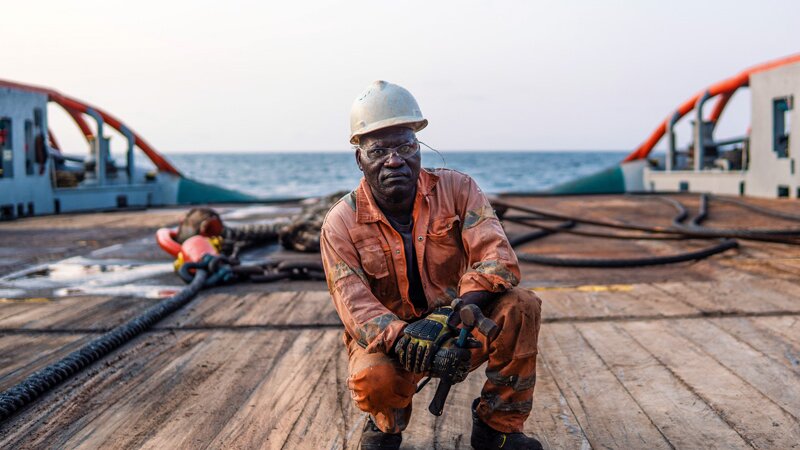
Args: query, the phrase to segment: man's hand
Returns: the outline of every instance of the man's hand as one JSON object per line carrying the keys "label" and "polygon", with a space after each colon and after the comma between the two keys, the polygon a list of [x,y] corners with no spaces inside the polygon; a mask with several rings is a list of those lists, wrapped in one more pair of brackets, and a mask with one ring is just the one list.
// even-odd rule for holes
{"label": "man's hand", "polygon": [[451,338],[444,343],[437,352],[434,358],[430,371],[432,377],[440,378],[448,381],[453,384],[459,383],[465,380],[469,372],[470,366],[471,354],[469,350],[477,341],[470,338],[467,343],[467,347],[462,348],[456,346],[456,342],[457,338]]}
{"label": "man's hand", "polygon": [[455,337],[455,327],[448,322],[457,316],[450,307],[442,307],[436,309],[423,319],[406,326],[404,333],[398,340],[394,348],[400,363],[407,370],[413,372],[420,373],[429,371],[435,356],[444,342]]}

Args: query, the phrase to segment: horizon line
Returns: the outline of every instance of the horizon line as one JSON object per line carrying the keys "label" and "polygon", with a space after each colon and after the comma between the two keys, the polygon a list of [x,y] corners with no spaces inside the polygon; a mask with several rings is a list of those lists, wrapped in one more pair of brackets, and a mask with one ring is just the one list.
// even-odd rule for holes
{"label": "horizon line", "polygon": [[[524,152],[531,153],[550,153],[565,152],[610,153],[610,152],[619,153],[630,152],[630,149],[436,149],[441,152],[456,153],[492,153],[511,152],[520,153]],[[179,150],[161,151],[164,155],[185,154],[221,153],[238,154],[277,153],[351,153],[353,149],[297,150],[287,150],[266,149],[262,150]],[[425,149],[426,152],[432,152],[428,149]],[[653,151],[658,153],[658,150]]]}

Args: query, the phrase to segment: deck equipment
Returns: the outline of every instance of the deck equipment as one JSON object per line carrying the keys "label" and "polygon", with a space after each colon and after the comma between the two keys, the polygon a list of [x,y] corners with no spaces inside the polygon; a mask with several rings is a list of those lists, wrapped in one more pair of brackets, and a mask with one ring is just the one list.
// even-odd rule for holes
{"label": "deck equipment", "polygon": [[[259,200],[255,197],[188,178],[184,175],[139,134],[115,116],[102,109],[51,89],[4,80],[0,80],[0,220],[44,214],[215,202],[251,202]],[[89,156],[75,156],[60,145],[48,124],[48,102],[61,106],[77,125],[89,146]],[[125,141],[126,149],[122,162],[117,162],[111,153],[110,138],[106,134],[109,128],[117,131]],[[152,169],[138,164],[138,151],[143,153],[152,165]]]}
{"label": "deck equipment", "polygon": [[[700,192],[743,196],[800,198],[800,171],[796,170],[796,159],[800,152],[800,139],[790,139],[793,130],[790,124],[800,122],[800,109],[794,107],[795,97],[800,96],[800,53],[754,66],[701,90],[682,103],[661,122],[650,135],[619,164],[597,173],[561,184],[550,190],[557,194],[581,194],[643,192]],[[739,136],[720,138],[715,137],[715,131],[724,111],[735,94],[745,88],[750,88],[751,98],[750,112],[751,126]],[[692,118],[690,143],[684,148],[678,148],[676,126],[685,117]],[[666,154],[663,158],[651,156],[655,147],[666,136]],[[709,114],[706,107],[710,100],[715,102]]]}

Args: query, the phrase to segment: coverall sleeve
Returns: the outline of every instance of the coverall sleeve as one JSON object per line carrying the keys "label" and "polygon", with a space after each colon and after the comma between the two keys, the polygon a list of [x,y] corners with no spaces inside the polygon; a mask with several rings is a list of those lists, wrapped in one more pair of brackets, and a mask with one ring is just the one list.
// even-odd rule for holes
{"label": "coverall sleeve", "polygon": [[389,353],[397,338],[403,331],[407,323],[401,320],[380,302],[371,291],[367,278],[361,266],[359,255],[346,230],[341,231],[323,227],[320,242],[322,259],[328,286],[335,307],[343,323],[348,334],[370,353],[380,352]]}
{"label": "coverall sleeve", "polygon": [[475,291],[503,292],[518,284],[520,279],[520,272],[517,258],[491,205],[475,181],[464,175],[463,189],[457,189],[457,196],[463,219],[462,232],[462,242],[468,259],[468,268],[459,281],[459,295]]}

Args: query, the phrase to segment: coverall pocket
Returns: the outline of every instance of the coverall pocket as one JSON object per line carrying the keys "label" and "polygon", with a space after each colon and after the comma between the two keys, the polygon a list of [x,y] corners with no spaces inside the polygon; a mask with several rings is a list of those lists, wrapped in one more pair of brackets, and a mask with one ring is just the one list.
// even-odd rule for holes
{"label": "coverall pocket", "polygon": [[453,216],[434,220],[429,227],[427,237],[427,247],[425,253],[427,268],[432,279],[437,281],[443,286],[457,286],[460,276],[465,270],[465,257],[460,235],[459,216]]}
{"label": "coverall pocket", "polygon": [[356,244],[356,249],[359,254],[364,272],[374,278],[383,278],[389,275],[389,271],[384,252],[379,239],[375,238],[369,238],[357,243]]}

